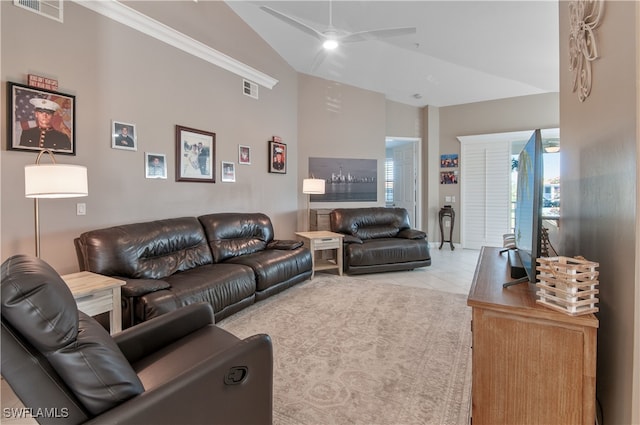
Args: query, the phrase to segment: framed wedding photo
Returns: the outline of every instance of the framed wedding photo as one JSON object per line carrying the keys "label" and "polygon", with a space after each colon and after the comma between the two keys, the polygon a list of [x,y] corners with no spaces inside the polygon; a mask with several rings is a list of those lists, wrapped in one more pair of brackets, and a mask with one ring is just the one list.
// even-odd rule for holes
{"label": "framed wedding photo", "polygon": [[8,149],[39,152],[43,149],[48,149],[57,154],[76,155],[75,132],[75,96],[28,86],[8,81],[7,97],[8,101],[8,135],[7,139]]}
{"label": "framed wedding photo", "polygon": [[145,153],[145,177],[152,179],[167,179],[167,166],[166,155],[162,154],[152,153]]}
{"label": "framed wedding photo", "polygon": [[176,125],[176,181],[197,182],[204,182],[215,183],[215,133],[185,127]]}
{"label": "framed wedding photo", "polygon": [[286,161],[287,159],[286,144],[275,141],[269,141],[269,173],[275,173],[286,174]]}
{"label": "framed wedding photo", "polygon": [[231,162],[230,162],[222,161],[221,166],[222,164],[222,182],[236,182],[235,163]]}
{"label": "framed wedding photo", "polygon": [[238,163],[244,165],[250,165],[251,163],[251,148],[248,146],[243,145],[239,145],[239,156]]}
{"label": "framed wedding photo", "polygon": [[135,124],[126,123],[114,120],[112,123],[111,134],[112,144],[112,148],[116,149],[120,149],[133,151],[137,151],[137,134]]}

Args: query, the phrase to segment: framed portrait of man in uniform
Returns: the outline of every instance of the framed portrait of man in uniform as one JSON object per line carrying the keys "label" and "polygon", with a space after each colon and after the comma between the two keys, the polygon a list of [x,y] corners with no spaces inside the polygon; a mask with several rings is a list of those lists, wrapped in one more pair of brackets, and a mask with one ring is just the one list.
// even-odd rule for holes
{"label": "framed portrait of man in uniform", "polygon": [[287,159],[286,144],[279,142],[279,137],[278,139],[269,142],[269,172],[274,173],[285,174],[286,172]]}
{"label": "framed portrait of man in uniform", "polygon": [[58,92],[28,86],[8,81],[8,101],[9,121],[7,126],[9,131],[7,139],[8,149],[39,152],[43,149],[48,149],[57,154],[76,155],[75,132],[75,96]]}

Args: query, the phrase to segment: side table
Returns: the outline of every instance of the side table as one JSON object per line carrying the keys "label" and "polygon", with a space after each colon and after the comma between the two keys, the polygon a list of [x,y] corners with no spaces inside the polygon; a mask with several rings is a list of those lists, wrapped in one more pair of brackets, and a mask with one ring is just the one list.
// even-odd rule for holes
{"label": "side table", "polygon": [[[327,231],[310,231],[308,232],[296,232],[296,234],[304,243],[306,247],[310,249],[312,257],[312,272],[311,279],[313,279],[316,271],[322,270],[337,269],[340,276],[343,274],[343,235]],[[317,258],[318,251],[335,250],[335,258],[329,259]]]}
{"label": "side table", "polygon": [[94,316],[102,313],[109,312],[110,324],[110,333],[113,334],[122,331],[122,325],[121,288],[126,282],[114,278],[90,272],[85,271],[61,276],[70,289],[75,299],[79,310],[90,316]]}
{"label": "side table", "polygon": [[[451,250],[454,250],[455,248],[452,241],[452,237],[455,220],[455,212],[451,206],[446,206],[441,208],[439,212],[439,223],[441,235],[441,243],[439,247],[440,250],[445,242],[449,242]],[[443,225],[443,221],[445,217],[450,217],[449,239],[445,240],[444,230]]]}

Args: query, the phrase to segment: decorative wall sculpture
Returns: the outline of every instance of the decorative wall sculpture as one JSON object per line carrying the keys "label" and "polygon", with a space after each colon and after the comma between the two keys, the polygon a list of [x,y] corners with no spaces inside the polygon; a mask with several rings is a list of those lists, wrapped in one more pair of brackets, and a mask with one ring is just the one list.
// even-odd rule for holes
{"label": "decorative wall sculpture", "polygon": [[594,30],[600,25],[603,14],[604,6],[604,0],[577,0],[569,2],[569,14],[570,24],[569,47],[570,60],[569,69],[573,74],[573,92],[578,91],[578,97],[581,102],[584,102],[591,92],[592,81],[591,62],[598,58],[598,54]]}

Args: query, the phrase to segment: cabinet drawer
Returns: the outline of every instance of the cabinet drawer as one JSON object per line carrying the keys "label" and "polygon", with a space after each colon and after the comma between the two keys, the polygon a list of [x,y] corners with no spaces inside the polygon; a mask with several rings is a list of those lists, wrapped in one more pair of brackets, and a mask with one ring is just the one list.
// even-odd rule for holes
{"label": "cabinet drawer", "polygon": [[339,248],[341,242],[341,238],[337,237],[335,238],[326,238],[318,239],[314,240],[314,246],[316,250],[321,249],[335,249]]}
{"label": "cabinet drawer", "polygon": [[94,316],[98,314],[110,311],[113,309],[113,290],[107,290],[76,298],[76,303],[79,310],[90,316]]}

